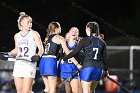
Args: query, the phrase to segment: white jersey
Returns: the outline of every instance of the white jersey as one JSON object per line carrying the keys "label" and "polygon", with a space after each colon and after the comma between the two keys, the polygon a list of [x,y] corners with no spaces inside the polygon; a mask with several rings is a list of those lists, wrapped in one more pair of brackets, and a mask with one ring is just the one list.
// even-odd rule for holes
{"label": "white jersey", "polygon": [[32,34],[33,31],[31,30],[26,34],[28,35],[23,36],[22,37],[21,32],[17,33],[16,37],[18,49],[18,53],[16,58],[19,59],[17,58],[21,59],[24,59],[31,60],[31,57],[36,54],[37,45],[36,44]]}

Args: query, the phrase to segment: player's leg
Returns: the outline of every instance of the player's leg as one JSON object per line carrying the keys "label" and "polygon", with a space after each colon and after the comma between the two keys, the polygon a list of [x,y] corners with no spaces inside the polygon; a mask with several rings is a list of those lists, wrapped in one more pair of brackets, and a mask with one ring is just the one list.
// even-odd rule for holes
{"label": "player's leg", "polygon": [[78,78],[79,84],[79,93],[83,93],[82,85],[81,82],[80,78]]}
{"label": "player's leg", "polygon": [[44,93],[45,92],[49,92],[49,84],[47,76],[42,76],[43,81],[45,85]]}
{"label": "player's leg", "polygon": [[[66,93],[72,93],[72,90],[71,86],[69,82],[66,82],[65,85],[65,89]],[[74,91],[74,93],[75,93],[75,92]]]}
{"label": "player's leg", "polygon": [[98,84],[98,81],[93,81],[90,87],[91,91],[90,89],[90,93],[95,93],[95,90]]}
{"label": "player's leg", "polygon": [[83,81],[81,81],[83,92],[84,93],[90,93],[90,87],[92,82],[91,81],[89,82],[81,80]]}
{"label": "player's leg", "polygon": [[79,80],[77,79],[72,79],[70,83],[70,84],[72,88],[72,92],[75,93],[79,93]]}
{"label": "player's leg", "polygon": [[30,77],[26,78],[23,78],[23,92],[21,93],[31,93],[32,88],[33,78],[28,78]]}
{"label": "player's leg", "polygon": [[62,81],[59,75],[57,78],[57,88],[56,87],[57,91],[56,89],[57,92],[55,93],[60,93],[61,89],[62,88],[58,88],[58,87],[61,83]]}
{"label": "player's leg", "polygon": [[57,86],[57,76],[48,76],[49,87],[50,89],[49,93],[56,93],[56,92],[57,88],[56,90]]}
{"label": "player's leg", "polygon": [[14,81],[17,93],[22,93],[23,89],[23,78],[15,77],[14,76]]}

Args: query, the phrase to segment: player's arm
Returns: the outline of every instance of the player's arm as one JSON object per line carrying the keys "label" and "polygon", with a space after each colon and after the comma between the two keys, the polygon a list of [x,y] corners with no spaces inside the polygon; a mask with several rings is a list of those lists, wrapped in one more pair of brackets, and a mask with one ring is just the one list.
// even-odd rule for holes
{"label": "player's arm", "polygon": [[41,57],[44,51],[42,43],[41,38],[38,32],[37,31],[33,31],[33,36],[38,48],[38,53],[37,54]]}
{"label": "player's arm", "polygon": [[103,73],[103,77],[107,77],[109,75],[108,70],[108,64],[107,60],[108,58],[106,46],[106,43],[104,41],[103,54],[103,62],[104,64],[103,71],[104,69]]}
{"label": "player's arm", "polygon": [[[62,46],[62,47],[64,51],[67,55],[71,52],[70,51],[67,46],[66,43],[66,41],[63,37],[59,36],[58,39],[59,37],[59,41]],[[81,66],[80,64],[79,66],[79,64],[73,56],[71,59],[71,60],[80,70]]]}
{"label": "player's arm", "polygon": [[15,48],[9,52],[8,53],[9,55],[16,56],[18,52],[18,49],[16,36],[18,34],[15,34],[14,37],[15,44]]}
{"label": "player's arm", "polygon": [[103,51],[103,60],[104,66],[104,70],[107,71],[108,65],[107,59],[108,59],[107,51],[106,44],[104,44]]}
{"label": "player's arm", "polygon": [[85,39],[81,39],[78,44],[76,48],[66,56],[63,58],[64,61],[74,56],[79,53],[82,48],[84,45],[86,41]]}
{"label": "player's arm", "polygon": [[33,31],[33,36],[35,41],[38,48],[38,53],[32,56],[31,59],[32,62],[37,62],[41,59],[40,58],[42,55],[44,51],[41,39],[39,33],[37,31]]}
{"label": "player's arm", "polygon": [[7,53],[1,52],[0,55],[0,59],[2,60],[6,60],[11,57],[13,57],[14,58],[17,54],[17,48],[16,39],[16,35],[14,36],[15,44],[15,48],[9,52]]}

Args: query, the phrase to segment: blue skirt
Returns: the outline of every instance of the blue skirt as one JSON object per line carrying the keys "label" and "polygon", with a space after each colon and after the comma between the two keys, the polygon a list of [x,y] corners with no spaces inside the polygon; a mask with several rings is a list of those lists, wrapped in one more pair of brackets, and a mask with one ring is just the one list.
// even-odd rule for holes
{"label": "blue skirt", "polygon": [[46,55],[48,56],[42,56],[41,60],[40,61],[39,68],[41,77],[42,76],[47,76],[45,75],[49,76],[47,75],[56,76],[57,76],[58,71],[57,70],[57,60],[56,56]]}
{"label": "blue skirt", "polygon": [[[70,77],[71,75],[77,71],[78,71],[78,69],[76,65],[72,63],[68,63],[64,62],[63,65],[60,61],[59,66],[60,71],[59,69],[60,73],[60,78],[62,78],[66,79]],[[78,79],[78,75],[79,74],[75,75],[73,79]]]}
{"label": "blue skirt", "polygon": [[102,69],[102,68],[86,67],[88,68],[85,68],[81,69],[80,75],[80,79],[84,81],[99,81],[101,79],[103,70]]}

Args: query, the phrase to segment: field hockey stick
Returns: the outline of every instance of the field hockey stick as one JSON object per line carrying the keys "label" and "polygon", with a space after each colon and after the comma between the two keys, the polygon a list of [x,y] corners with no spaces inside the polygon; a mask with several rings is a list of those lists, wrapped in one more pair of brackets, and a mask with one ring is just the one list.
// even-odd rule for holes
{"label": "field hockey stick", "polygon": [[67,82],[74,78],[74,76],[78,74],[80,71],[79,69],[78,71],[77,71],[70,76],[70,77],[65,80],[60,84],[59,85],[57,88],[59,89]]}
{"label": "field hockey stick", "polygon": [[113,82],[122,88],[125,92],[130,93],[131,93],[130,90],[129,90],[125,87],[110,77],[109,76],[108,74],[106,77],[106,78]]}
{"label": "field hockey stick", "polygon": [[5,61],[9,59],[7,58],[12,58],[17,60],[21,60],[30,62],[34,62],[30,60],[17,57],[17,59],[15,56],[9,55],[5,52],[1,52],[4,58],[1,59],[0,57],[0,61],[1,60]]}
{"label": "field hockey stick", "polygon": [[[30,62],[34,62],[27,59],[19,58],[11,57],[7,57],[10,58],[15,58],[15,60],[21,60]],[[0,59],[0,60],[5,61],[6,61],[6,60]],[[7,60],[7,61],[8,61],[9,60]]]}
{"label": "field hockey stick", "polygon": [[0,60],[8,60],[8,58],[15,58],[15,56],[10,55],[6,52],[0,52]]}

